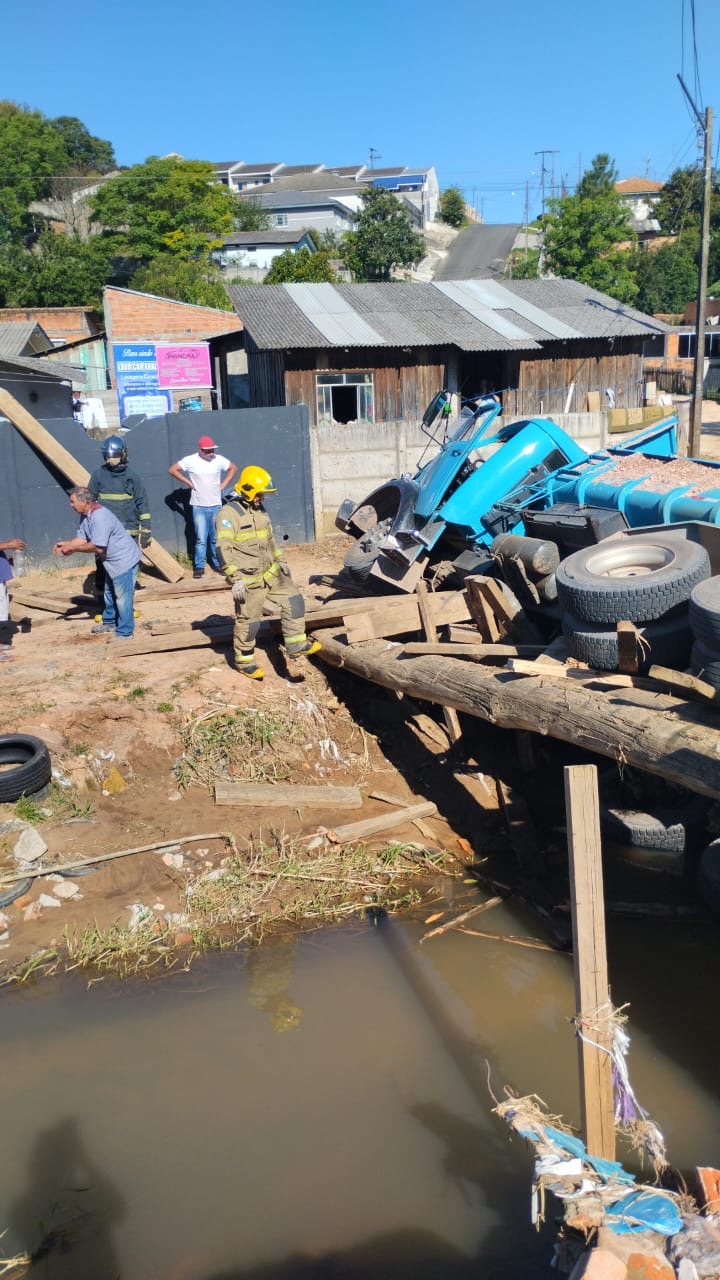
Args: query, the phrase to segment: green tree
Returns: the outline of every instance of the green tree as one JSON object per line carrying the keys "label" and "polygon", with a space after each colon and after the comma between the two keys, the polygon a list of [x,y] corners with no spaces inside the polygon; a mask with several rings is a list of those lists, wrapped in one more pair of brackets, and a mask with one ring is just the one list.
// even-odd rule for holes
{"label": "green tree", "polygon": [[450,186],[441,193],[438,212],[438,220],[457,229],[467,225],[466,207],[462,193],[457,186]]}
{"label": "green tree", "polygon": [[84,242],[75,237],[44,231],[32,252],[19,245],[7,245],[0,253],[0,306],[101,306],[103,287],[110,273],[110,262],[106,245],[98,238]]}
{"label": "green tree", "polygon": [[65,149],[67,167],[65,171],[80,174],[105,174],[114,168],[116,164],[113,147],[111,143],[91,135],[84,124],[77,117],[61,116],[47,122],[59,136]]}
{"label": "green tree", "polygon": [[543,219],[546,268],[555,275],[577,280],[627,303],[632,302],[637,292],[633,269],[634,256],[631,250],[617,248],[619,243],[633,239],[630,216],[614,187],[615,171],[606,155],[599,155],[579,183],[576,194],[549,201],[549,211]]}
{"label": "green tree", "polygon": [[524,250],[516,250],[511,253],[506,274],[507,278],[518,279],[535,279],[539,278],[540,251],[536,249],[530,249],[526,256]]}
{"label": "green tree", "polygon": [[217,265],[208,259],[185,259],[174,253],[165,253],[158,256],[136,270],[129,280],[129,287],[140,291],[174,299],[179,301],[226,310],[232,310],[224,285],[222,275]]}
{"label": "green tree", "polygon": [[586,170],[579,182],[575,194],[583,198],[592,198],[612,192],[618,179],[618,170],[607,153],[600,153],[592,160],[590,169]]}
{"label": "green tree", "polygon": [[681,314],[688,303],[694,300],[697,294],[699,237],[688,231],[675,242],[664,244],[657,248],[638,251],[634,260],[636,278],[638,289],[636,304],[642,311],[649,313]]}
{"label": "green tree", "polygon": [[234,229],[241,231],[259,231],[272,229],[272,219],[269,211],[264,208],[256,196],[243,196],[234,198],[235,202],[234,215]]}
{"label": "green tree", "polygon": [[356,281],[388,281],[396,268],[410,268],[420,262],[426,251],[424,238],[413,229],[408,212],[393,194],[382,188],[369,188],[362,193],[363,207],[359,215],[355,231],[344,233],[342,244],[343,261]]}
{"label": "green tree", "polygon": [[20,107],[15,102],[3,101],[0,105],[0,245],[32,243],[45,225],[42,218],[29,212],[29,205],[49,194],[51,177],[66,171],[67,157],[61,136],[39,112]]}
{"label": "green tree", "polygon": [[[703,172],[695,166],[676,169],[661,190],[655,209],[655,214],[659,221],[662,229],[667,234],[679,234],[691,226],[700,230],[703,187]],[[710,220],[711,230],[720,230],[720,173],[713,171],[711,178],[711,199]]]}
{"label": "green tree", "polygon": [[186,258],[205,258],[233,228],[236,199],[224,186],[213,181],[214,171],[209,163],[185,160],[173,157],[151,157],[142,164],[136,165],[105,183],[91,199],[93,223],[103,228],[103,233],[118,254],[146,264],[156,257],[167,253]]}
{"label": "green tree", "polygon": [[308,248],[304,247],[296,251],[288,249],[275,258],[264,281],[265,284],[277,284],[295,282],[308,282],[315,283],[328,282],[333,283],[337,281],[337,276],[331,265],[328,252],[321,249],[312,253]]}

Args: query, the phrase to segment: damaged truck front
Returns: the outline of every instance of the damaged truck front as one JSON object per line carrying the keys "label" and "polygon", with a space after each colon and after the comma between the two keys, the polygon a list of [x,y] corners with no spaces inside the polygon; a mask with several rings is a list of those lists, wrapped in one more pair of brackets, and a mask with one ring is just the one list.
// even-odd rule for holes
{"label": "damaged truck front", "polygon": [[[379,580],[411,593],[429,566],[445,560],[461,571],[472,571],[478,561],[487,558],[489,547],[499,533],[525,533],[524,512],[561,504],[566,511],[588,504],[587,495],[579,496],[577,478],[590,463],[607,477],[619,458],[638,453],[656,459],[673,457],[676,447],[675,416],[637,435],[622,448],[590,455],[550,418],[522,419],[497,428],[500,405],[493,395],[466,399],[458,415],[443,432],[438,425],[448,422],[449,393],[443,391],[433,398],[423,418],[423,429],[440,449],[413,474],[387,481],[358,503],[346,499],[337,513],[336,526],[357,538],[344,557],[346,570],[358,581]],[[601,505],[619,511],[616,491],[606,482]],[[652,523],[644,519],[632,520],[624,516],[626,524]]]}

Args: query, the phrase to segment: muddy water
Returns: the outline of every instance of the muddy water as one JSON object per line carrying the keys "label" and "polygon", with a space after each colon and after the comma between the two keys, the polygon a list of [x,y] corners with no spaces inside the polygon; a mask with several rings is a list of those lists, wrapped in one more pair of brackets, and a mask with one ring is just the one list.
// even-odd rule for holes
{"label": "muddy water", "polygon": [[[571,959],[452,933],[419,946],[421,920],[357,924],[271,944],[246,956],[221,957],[156,983],[116,986],[65,979],[3,994],[2,1159],[0,1178],[1,1253],[47,1245],[30,1274],[59,1280],[286,1280],[334,1277],[442,1280],[548,1277],[552,1231],[538,1237],[528,1224],[530,1156],[490,1112],[486,1059],[496,1093],[508,1082],[521,1092],[536,1092],[570,1121],[577,1121],[576,1052],[568,1021],[574,1010]],[[664,1128],[673,1161],[683,1167],[720,1160],[720,1126],[714,1021],[720,968],[717,929],[613,922],[610,928],[610,961],[615,1002],[632,1001],[631,1074],[641,1100]],[[537,932],[530,920],[504,906],[479,919],[478,927],[516,935]]]}

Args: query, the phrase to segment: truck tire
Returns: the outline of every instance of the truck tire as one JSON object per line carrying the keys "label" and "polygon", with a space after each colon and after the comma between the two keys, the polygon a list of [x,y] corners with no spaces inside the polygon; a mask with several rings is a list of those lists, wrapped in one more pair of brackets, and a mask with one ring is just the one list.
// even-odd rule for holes
{"label": "truck tire", "polygon": [[720,691],[720,652],[709,649],[700,641],[696,641],[692,647],[690,663],[692,673],[716,689]]}
{"label": "truck tire", "polygon": [[693,847],[697,848],[706,832],[707,803],[698,797],[679,810],[659,809],[654,814],[637,810],[601,806],[600,818],[602,829],[610,839],[637,848],[682,853]]}
{"label": "truck tire", "polygon": [[720,650],[720,577],[714,576],[696,584],[690,595],[689,610],[690,624],[695,638],[710,650]]}
{"label": "truck tire", "polygon": [[[682,611],[637,628],[643,643],[640,647],[639,664],[640,673],[646,672],[652,664],[657,664],[682,669],[688,664],[692,638],[687,617]],[[565,611],[562,617],[562,629],[567,641],[570,655],[594,668],[611,671],[618,670],[618,646],[615,626],[595,627]]]}
{"label": "truck tire", "polygon": [[[43,789],[51,781],[51,763],[49,753],[45,743],[33,736],[18,734],[0,735],[0,803],[14,803],[22,797],[35,794]],[[6,769],[8,765],[17,767]]]}
{"label": "truck tire", "polygon": [[559,599],[563,609],[584,621],[609,625],[625,620],[640,623],[660,618],[676,606],[688,600],[694,585],[711,576],[709,554],[697,543],[661,539],[654,534],[652,538],[627,538],[611,540],[578,550],[562,562],[556,572]]}

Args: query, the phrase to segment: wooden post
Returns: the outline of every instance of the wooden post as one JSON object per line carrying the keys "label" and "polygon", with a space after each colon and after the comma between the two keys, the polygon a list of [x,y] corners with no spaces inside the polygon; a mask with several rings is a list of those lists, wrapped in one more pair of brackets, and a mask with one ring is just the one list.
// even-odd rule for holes
{"label": "wooden post", "polygon": [[615,1158],[614,1113],[611,1058],[605,1050],[610,1048],[609,1021],[604,1021],[603,1014],[611,1011],[608,985],[597,774],[595,765],[567,766],[564,771],[569,857],[575,984],[577,1018],[587,1019],[586,1040],[578,1038],[581,1114],[584,1141],[590,1154],[611,1160]]}
{"label": "wooden post", "polygon": [[[0,388],[0,413],[7,418],[19,433],[73,485],[86,485],[91,474],[7,391]],[[185,576],[178,562],[153,538],[149,546],[143,549],[143,557],[156,568],[168,582],[177,582]]]}
{"label": "wooden post", "polygon": [[[427,583],[421,578],[416,585],[416,593],[420,617],[426,640],[432,642],[437,641],[438,632],[429,607]],[[450,739],[453,744],[457,743],[462,736],[462,732],[457,711],[453,708],[443,705],[443,717]]]}

